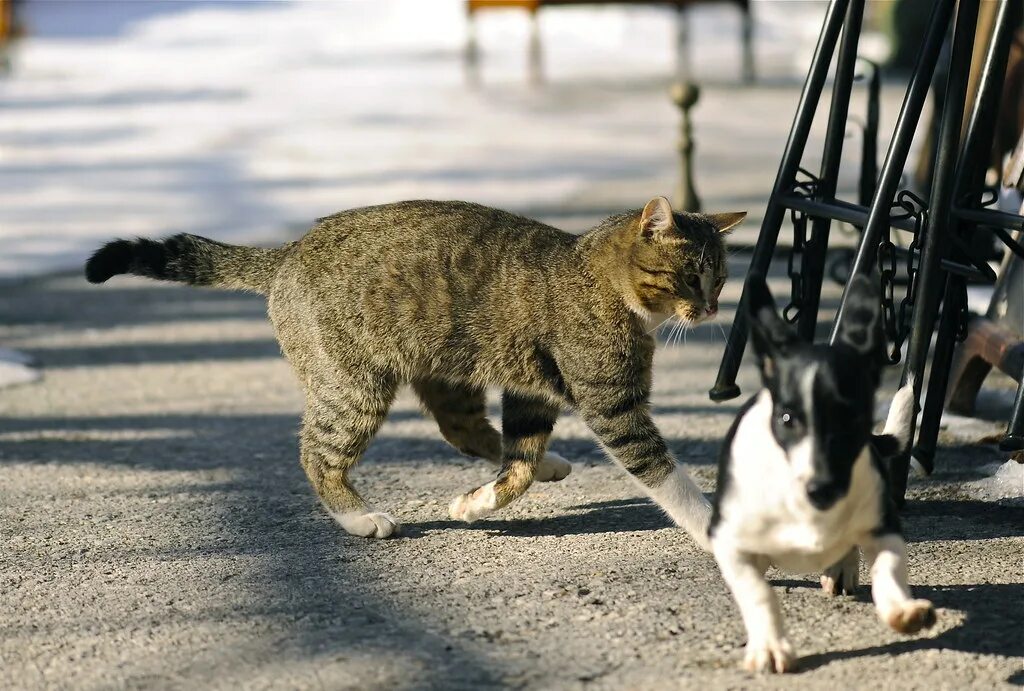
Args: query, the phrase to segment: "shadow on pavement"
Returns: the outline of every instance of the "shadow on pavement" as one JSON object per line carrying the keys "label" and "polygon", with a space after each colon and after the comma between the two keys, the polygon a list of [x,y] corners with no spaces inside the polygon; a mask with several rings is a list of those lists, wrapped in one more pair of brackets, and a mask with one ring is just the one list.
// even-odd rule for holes
{"label": "shadow on pavement", "polygon": [[126,365],[197,362],[215,360],[240,360],[273,358],[282,357],[276,339],[242,340],[219,339],[214,341],[177,342],[165,343],[124,343],[112,345],[48,348],[24,348],[24,352],[31,355],[43,368],[97,367],[117,365]]}
{"label": "shadow on pavement", "polygon": [[1024,640],[1020,633],[1020,623],[1024,616],[1024,584],[985,584],[937,586],[921,585],[913,587],[914,596],[931,600],[939,608],[959,610],[965,613],[966,620],[964,624],[948,630],[933,638],[916,638],[889,644],[853,650],[830,652],[806,656],[800,660],[801,671],[811,671],[834,661],[873,656],[894,656],[925,649],[943,650],[948,649],[977,654],[996,655],[1019,658],[1024,656]]}
{"label": "shadow on pavement", "polygon": [[586,513],[571,513],[537,519],[504,520],[493,518],[470,524],[453,521],[433,521],[402,524],[403,535],[407,537],[420,537],[432,531],[455,528],[485,532],[490,535],[528,538],[540,536],[559,536],[646,531],[672,528],[673,524],[659,508],[645,498],[631,498],[576,506],[571,509],[587,509]]}
{"label": "shadow on pavement", "polygon": [[[199,649],[188,673],[238,687],[259,678],[263,667],[298,661],[300,670],[336,689],[357,683],[365,688],[445,688],[452,678],[472,689],[500,686],[502,662],[483,656],[459,638],[438,632],[406,600],[391,593],[385,575],[391,550],[381,543],[347,536],[319,507],[298,465],[295,415],[203,416],[173,415],[165,416],[0,419],[0,467],[8,463],[123,465],[157,472],[229,470],[229,475],[198,475],[187,483],[154,479],[99,491],[135,506],[157,502],[172,545],[154,548],[143,532],[114,549],[92,549],[74,557],[79,561],[104,562],[119,570],[128,561],[141,571],[161,573],[158,578],[188,578],[189,569],[203,569],[207,592],[183,609],[168,610],[164,624],[180,627],[230,627],[258,632],[233,638],[213,655]],[[128,625],[134,625],[136,614],[128,614]]]}
{"label": "shadow on pavement", "polygon": [[266,321],[266,300],[262,297],[242,293],[164,284],[144,279],[118,277],[101,286],[91,286],[77,279],[79,272],[51,279],[31,282],[17,286],[17,292],[32,299],[12,299],[4,304],[0,315],[6,324],[23,326],[44,325],[58,325],[65,329],[85,328],[94,329],[192,321],[208,322],[237,319]]}

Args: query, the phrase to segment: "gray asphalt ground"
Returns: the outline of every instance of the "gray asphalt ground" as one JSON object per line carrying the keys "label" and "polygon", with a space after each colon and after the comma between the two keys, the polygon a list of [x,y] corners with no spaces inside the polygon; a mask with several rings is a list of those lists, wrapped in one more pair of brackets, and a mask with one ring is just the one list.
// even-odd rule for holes
{"label": "gray asphalt ground", "polygon": [[[866,588],[856,596],[829,600],[818,590],[816,577],[771,573],[804,672],[785,679],[758,678],[738,668],[745,633],[712,557],[699,552],[602,454],[577,418],[567,415],[557,426],[552,449],[573,461],[574,473],[562,483],[535,485],[524,499],[490,519],[468,526],[449,522],[445,508],[450,498],[488,479],[490,468],[453,452],[404,393],[357,472],[357,484],[379,509],[392,512],[404,525],[399,538],[375,542],[345,535],[317,505],[297,462],[298,388],[272,337],[260,298],[120,278],[99,288],[66,274],[6,286],[0,306],[0,342],[31,353],[45,366],[42,381],[0,391],[0,688],[298,688],[359,689],[585,688],[740,688],[778,685],[820,688],[980,688],[1024,684],[1024,587],[1021,583],[1024,506],[974,500],[962,488],[999,457],[991,445],[944,441],[936,475],[913,485],[905,515],[912,585],[940,608],[939,624],[927,637],[902,638],[877,622]],[[722,349],[722,332],[713,324],[658,352],[653,409],[660,428],[706,492],[714,489],[716,449],[740,402],[715,405],[706,399]],[[722,324],[729,325],[740,283],[727,286]],[[740,381],[752,393],[755,370],[748,364]],[[746,255],[736,253],[732,273],[740,274]]]}

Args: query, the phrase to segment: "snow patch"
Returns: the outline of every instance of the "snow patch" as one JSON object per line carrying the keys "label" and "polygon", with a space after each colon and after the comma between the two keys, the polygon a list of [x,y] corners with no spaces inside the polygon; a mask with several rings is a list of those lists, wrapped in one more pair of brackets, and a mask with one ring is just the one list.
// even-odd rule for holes
{"label": "snow patch", "polygon": [[41,378],[41,372],[33,366],[33,360],[30,356],[10,349],[0,348],[0,388],[33,382]]}
{"label": "snow patch", "polygon": [[1006,462],[989,466],[984,470],[991,475],[983,479],[965,483],[964,488],[972,497],[983,500],[1024,500],[1024,464],[1013,460],[1007,460]]}

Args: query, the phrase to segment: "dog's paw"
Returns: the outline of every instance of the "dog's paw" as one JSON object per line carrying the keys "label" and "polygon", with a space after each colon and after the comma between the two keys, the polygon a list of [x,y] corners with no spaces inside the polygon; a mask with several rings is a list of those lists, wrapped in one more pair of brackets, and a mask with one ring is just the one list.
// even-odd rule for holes
{"label": "dog's paw", "polygon": [[449,516],[453,519],[469,523],[488,515],[497,509],[497,499],[494,488],[495,483],[491,482],[478,488],[471,492],[456,497],[449,505]]}
{"label": "dog's paw", "polygon": [[797,659],[790,644],[784,637],[774,641],[767,641],[759,644],[747,643],[743,665],[747,671],[756,672],[785,673],[795,671],[797,667]]}
{"label": "dog's paw", "polygon": [[569,461],[559,455],[549,451],[545,455],[543,459],[538,465],[534,477],[534,481],[543,482],[560,481],[569,475],[572,471],[572,467]]}
{"label": "dog's paw", "polygon": [[827,568],[819,580],[825,593],[830,596],[851,595],[855,592],[859,584],[859,563],[860,559],[858,550],[853,550],[838,562]]}
{"label": "dog's paw", "polygon": [[386,513],[373,512],[367,513],[352,512],[348,513],[336,513],[332,514],[336,521],[350,534],[361,537],[376,538],[387,538],[399,532],[399,524],[395,519]]}
{"label": "dog's paw", "polygon": [[936,622],[936,614],[931,601],[920,599],[908,600],[895,607],[884,616],[886,623],[895,631],[905,634],[913,634],[933,626]]}

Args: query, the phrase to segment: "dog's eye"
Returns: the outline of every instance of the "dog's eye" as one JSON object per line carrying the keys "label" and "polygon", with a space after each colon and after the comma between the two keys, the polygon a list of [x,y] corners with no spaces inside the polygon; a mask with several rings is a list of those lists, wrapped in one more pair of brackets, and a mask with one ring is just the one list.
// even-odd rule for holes
{"label": "dog's eye", "polygon": [[778,421],[781,427],[787,430],[792,431],[799,430],[801,426],[801,422],[798,416],[793,411],[782,411],[778,417]]}

